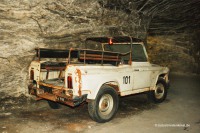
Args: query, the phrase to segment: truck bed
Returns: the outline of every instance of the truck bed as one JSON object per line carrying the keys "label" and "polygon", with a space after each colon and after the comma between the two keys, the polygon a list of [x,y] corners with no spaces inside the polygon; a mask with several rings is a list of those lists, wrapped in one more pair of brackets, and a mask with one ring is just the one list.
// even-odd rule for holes
{"label": "truck bed", "polygon": [[60,86],[64,87],[64,78],[56,78],[54,79],[48,79],[43,81],[43,83],[54,85],[56,86]]}

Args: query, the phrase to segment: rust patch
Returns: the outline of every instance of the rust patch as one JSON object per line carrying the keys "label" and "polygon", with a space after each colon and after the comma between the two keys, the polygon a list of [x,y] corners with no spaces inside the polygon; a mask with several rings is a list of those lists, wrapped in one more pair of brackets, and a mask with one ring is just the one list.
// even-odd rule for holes
{"label": "rust patch", "polygon": [[82,95],[81,91],[82,87],[81,76],[81,71],[78,69],[77,68],[75,74],[76,76],[75,81],[78,85],[79,90],[78,91],[79,96],[80,96]]}
{"label": "rust patch", "polygon": [[41,85],[49,87],[55,89],[68,90],[69,90],[69,89],[62,86],[56,86],[52,84],[42,83],[44,82],[38,82],[38,85]]}
{"label": "rust patch", "polygon": [[38,85],[40,85],[51,88],[52,90],[51,94],[50,92],[46,92],[42,89],[36,87],[35,88],[33,84],[29,85],[29,90],[30,94],[35,95],[37,97],[36,100],[46,99],[49,100],[62,103],[66,104],[73,107],[75,106],[73,102],[72,96],[73,98],[73,93],[70,93],[69,90],[71,90],[60,86],[55,86],[51,84],[47,84],[40,82],[38,82]]}
{"label": "rust patch", "polygon": [[120,93],[118,85],[110,84],[106,84],[112,87],[116,90],[119,95]]}

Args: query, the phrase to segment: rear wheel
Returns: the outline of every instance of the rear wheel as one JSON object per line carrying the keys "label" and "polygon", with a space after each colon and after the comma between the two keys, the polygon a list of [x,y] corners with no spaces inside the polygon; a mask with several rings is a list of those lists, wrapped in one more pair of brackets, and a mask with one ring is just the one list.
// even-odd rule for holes
{"label": "rear wheel", "polygon": [[57,103],[53,101],[48,101],[50,100],[47,101],[50,108],[55,109],[59,109],[60,108],[60,104]]}
{"label": "rear wheel", "polygon": [[88,111],[91,118],[97,122],[104,123],[102,122],[106,122],[112,119],[116,113],[118,108],[119,100],[117,92],[112,88],[108,86],[104,86],[106,87],[101,88],[98,93],[95,100],[90,101],[88,104]]}
{"label": "rear wheel", "polygon": [[155,103],[160,103],[164,101],[166,99],[167,95],[167,85],[164,79],[160,78],[159,78],[156,85],[156,89],[154,91],[150,91],[148,94],[148,96],[149,100]]}

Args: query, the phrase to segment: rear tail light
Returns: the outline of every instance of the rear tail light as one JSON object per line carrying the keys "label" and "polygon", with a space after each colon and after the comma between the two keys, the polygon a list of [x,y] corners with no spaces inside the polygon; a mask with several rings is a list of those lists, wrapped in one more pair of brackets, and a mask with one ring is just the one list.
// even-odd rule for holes
{"label": "rear tail light", "polygon": [[72,81],[72,77],[70,76],[67,77],[68,88],[72,89],[73,88]]}
{"label": "rear tail light", "polygon": [[30,80],[34,80],[34,70],[31,70],[30,73]]}
{"label": "rear tail light", "polygon": [[111,37],[109,40],[109,45],[113,45],[113,42]]}

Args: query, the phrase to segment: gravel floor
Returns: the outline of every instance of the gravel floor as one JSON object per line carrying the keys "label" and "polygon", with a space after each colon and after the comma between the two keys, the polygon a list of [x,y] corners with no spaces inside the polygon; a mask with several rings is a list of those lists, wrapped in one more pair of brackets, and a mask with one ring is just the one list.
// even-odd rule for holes
{"label": "gravel floor", "polygon": [[37,102],[33,100],[29,99],[22,95],[22,96],[18,98],[8,97],[1,99],[0,104],[0,133],[35,133],[40,132],[47,133],[86,132],[93,133],[100,132],[98,133],[112,132],[127,133],[138,132],[142,133],[143,132],[153,133],[157,132],[170,133],[174,132],[179,133],[185,132],[198,133],[200,130],[200,76],[190,75],[189,76],[178,74],[174,74],[170,76],[171,82],[171,86],[166,101],[160,104],[152,104],[147,101],[146,95],[142,94],[142,95],[131,96],[125,97],[120,99],[119,109],[115,117],[112,121],[102,124],[96,123],[90,119],[87,110],[87,104],[85,104],[75,108],[64,106],[60,109],[54,110],[49,108],[47,102],[42,100]]}

